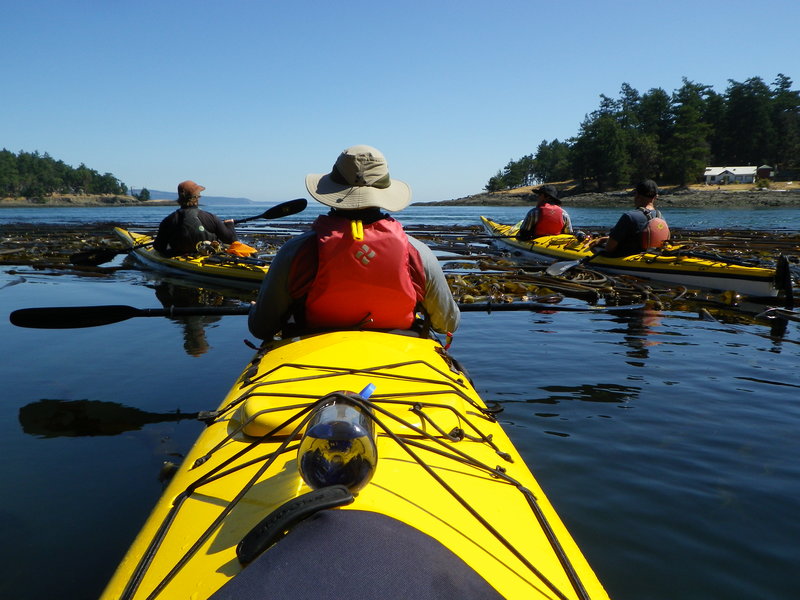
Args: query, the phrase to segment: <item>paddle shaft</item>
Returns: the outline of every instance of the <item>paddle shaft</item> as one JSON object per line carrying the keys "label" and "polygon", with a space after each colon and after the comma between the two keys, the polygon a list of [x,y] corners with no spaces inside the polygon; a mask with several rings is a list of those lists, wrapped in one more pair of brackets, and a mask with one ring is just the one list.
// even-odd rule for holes
{"label": "paddle shaft", "polygon": [[[16,326],[30,328],[55,329],[80,328],[99,326],[120,322],[137,317],[165,317],[172,318],[190,316],[218,316],[245,315],[249,313],[250,305],[214,307],[177,307],[142,309],[124,305],[102,305],[98,306],[50,307],[20,309],[12,312],[9,318],[11,323]],[[464,312],[552,311],[567,311],[628,310],[640,308],[644,305],[606,306],[585,307],[565,306],[534,301],[528,302],[494,303],[489,302],[477,303],[458,303],[459,309]]]}

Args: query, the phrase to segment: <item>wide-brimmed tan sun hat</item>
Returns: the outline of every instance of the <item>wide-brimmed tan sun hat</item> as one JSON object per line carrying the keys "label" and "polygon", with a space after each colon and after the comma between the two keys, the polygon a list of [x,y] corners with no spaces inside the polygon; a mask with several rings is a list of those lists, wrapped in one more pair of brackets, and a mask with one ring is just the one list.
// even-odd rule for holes
{"label": "wide-brimmed tan sun hat", "polygon": [[306,176],[306,186],[310,194],[318,201],[330,207],[349,210],[375,207],[390,211],[400,211],[411,202],[411,189],[406,183],[390,177],[386,159],[380,151],[368,145],[356,145],[344,150],[337,159],[330,174],[310,174]]}

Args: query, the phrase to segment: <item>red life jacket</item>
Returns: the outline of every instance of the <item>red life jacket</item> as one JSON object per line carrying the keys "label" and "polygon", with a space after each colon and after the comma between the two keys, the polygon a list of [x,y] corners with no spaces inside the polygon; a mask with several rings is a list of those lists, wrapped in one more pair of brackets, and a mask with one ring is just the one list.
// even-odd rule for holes
{"label": "red life jacket", "polygon": [[666,241],[670,240],[670,230],[665,220],[659,216],[661,214],[657,211],[648,211],[643,209],[647,222],[641,234],[641,242],[643,250],[660,247]]}
{"label": "red life jacket", "polygon": [[539,213],[537,222],[534,229],[534,236],[553,235],[561,234],[564,226],[563,215],[563,209],[559,206],[554,204],[544,203],[538,209]]}
{"label": "red life jacket", "polygon": [[370,329],[409,329],[413,323],[417,304],[423,300],[425,280],[421,258],[398,222],[388,217],[366,225],[349,219],[325,215],[320,217],[312,224],[317,237],[318,264],[313,282],[307,289],[305,304],[305,325],[311,328],[350,327],[358,326]]}

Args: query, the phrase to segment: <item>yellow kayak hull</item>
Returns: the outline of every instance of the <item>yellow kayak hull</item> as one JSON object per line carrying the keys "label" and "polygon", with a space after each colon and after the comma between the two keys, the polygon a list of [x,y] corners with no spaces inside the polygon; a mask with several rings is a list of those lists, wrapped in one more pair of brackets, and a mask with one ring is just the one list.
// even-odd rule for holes
{"label": "yellow kayak hull", "polygon": [[231,286],[246,289],[258,289],[268,269],[268,265],[264,261],[239,258],[229,254],[213,254],[209,256],[194,255],[170,257],[163,256],[152,248],[153,237],[147,235],[133,232],[117,227],[113,231],[127,248],[132,248],[131,254],[140,264],[154,271],[180,276],[201,282]]}
{"label": "yellow kayak hull", "polygon": [[[601,256],[594,257],[586,266],[599,271],[632,276],[691,287],[715,290],[731,290],[745,295],[769,297],[777,295],[778,290],[775,284],[775,269],[734,264],[680,253],[680,246],[669,246],[662,252],[644,252],[630,256],[613,258]],[[539,237],[531,240],[523,241],[516,239],[519,225],[500,224],[482,216],[481,221],[486,232],[493,237],[496,245],[509,251],[512,255],[533,260],[549,262],[579,260],[592,256],[588,239],[582,242],[572,235],[566,234]]]}
{"label": "yellow kayak hull", "polygon": [[339,390],[361,391],[370,382],[377,388],[371,400],[376,430],[377,466],[369,483],[355,494],[353,504],[329,510],[362,511],[389,516],[440,542],[505,598],[607,598],[607,594],[516,449],[461,370],[435,340],[384,332],[348,331],[271,342],[261,349],[233,386],[211,422],[191,449],[105,590],[103,598],[208,598],[243,571],[235,547],[266,515],[310,490],[299,473],[297,449],[303,415],[322,397]]}

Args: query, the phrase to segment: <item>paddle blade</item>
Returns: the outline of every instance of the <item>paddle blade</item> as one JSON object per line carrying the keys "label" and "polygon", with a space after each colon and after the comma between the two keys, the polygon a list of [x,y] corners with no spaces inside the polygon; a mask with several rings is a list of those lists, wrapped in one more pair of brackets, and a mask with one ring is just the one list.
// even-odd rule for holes
{"label": "paddle blade", "polygon": [[274,206],[263,213],[257,216],[240,219],[234,221],[235,225],[259,219],[275,219],[280,218],[301,212],[307,207],[307,200],[303,198],[298,198]]}
{"label": "paddle blade", "polygon": [[547,275],[554,276],[559,276],[571,269],[582,264],[583,260],[576,260],[574,261],[563,261],[554,263],[547,267],[545,271]]}
{"label": "paddle blade", "polygon": [[296,214],[303,211],[307,206],[307,201],[304,197],[288,201],[275,206],[265,212],[263,218],[268,219],[274,219]]}
{"label": "paddle blade", "polygon": [[10,321],[14,326],[29,328],[58,329],[93,327],[119,322],[139,315],[141,311],[133,307],[122,305],[108,305],[106,306],[84,307],[53,307],[20,309],[10,313]]}

